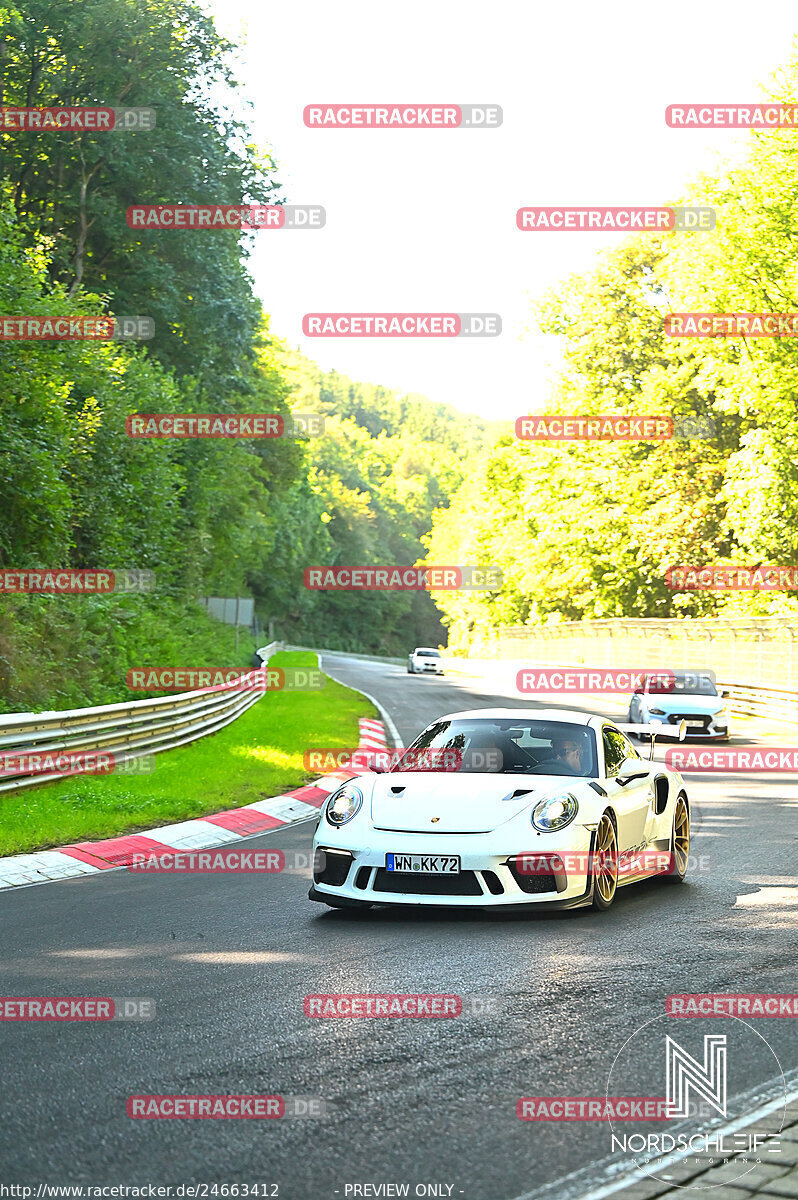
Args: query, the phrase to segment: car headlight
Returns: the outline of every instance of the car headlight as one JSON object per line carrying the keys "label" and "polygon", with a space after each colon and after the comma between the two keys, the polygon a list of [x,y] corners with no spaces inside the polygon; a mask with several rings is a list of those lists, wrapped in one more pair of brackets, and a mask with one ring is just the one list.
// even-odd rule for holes
{"label": "car headlight", "polygon": [[665,711],[658,708],[653,707],[648,710],[650,714],[660,716],[666,715]]}
{"label": "car headlight", "polygon": [[362,790],[354,785],[347,783],[331,796],[326,806],[325,815],[327,821],[332,825],[338,827],[342,826],[354,817],[361,807],[363,800]]}
{"label": "car headlight", "polygon": [[578,811],[578,802],[572,794],[565,792],[540,801],[532,810],[531,821],[534,827],[543,832],[557,831],[568,825],[575,817]]}
{"label": "car headlight", "polygon": [[714,719],[720,717],[728,719],[729,713],[728,706],[724,705],[719,709],[715,711],[712,715]]}

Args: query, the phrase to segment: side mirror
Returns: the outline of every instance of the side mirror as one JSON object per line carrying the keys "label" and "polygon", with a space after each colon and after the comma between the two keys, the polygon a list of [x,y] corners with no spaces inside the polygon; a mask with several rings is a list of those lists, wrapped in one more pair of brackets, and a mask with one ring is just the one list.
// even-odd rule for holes
{"label": "side mirror", "polygon": [[638,758],[626,758],[619,768],[616,775],[616,781],[623,786],[635,779],[647,777],[649,772],[643,761]]}
{"label": "side mirror", "polygon": [[384,773],[388,771],[390,766],[390,752],[375,750],[366,757],[365,764],[365,771],[372,773]]}
{"label": "side mirror", "polygon": [[722,699],[728,699],[730,696],[730,691],[727,689],[725,689],[721,691],[720,695]]}

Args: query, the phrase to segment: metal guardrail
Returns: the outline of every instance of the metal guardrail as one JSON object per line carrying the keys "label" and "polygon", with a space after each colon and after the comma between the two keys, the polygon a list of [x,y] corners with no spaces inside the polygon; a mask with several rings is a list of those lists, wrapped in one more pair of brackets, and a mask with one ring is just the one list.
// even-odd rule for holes
{"label": "metal guardrail", "polygon": [[719,690],[727,691],[729,695],[729,704],[733,715],[767,718],[782,722],[798,724],[798,692],[784,689],[770,689],[731,683],[718,683]]}
{"label": "metal guardrail", "polygon": [[[798,691],[737,683],[716,680],[717,690],[728,693],[728,705],[733,715],[740,717],[754,717],[798,725]],[[522,658],[463,658],[455,655],[447,656],[444,650],[444,667],[465,667],[469,664],[476,665],[481,672],[492,667],[497,679],[502,678],[502,668],[534,666],[544,671],[549,663]],[[567,661],[567,651],[560,649],[559,654],[551,655],[560,667],[586,671],[600,671],[605,669],[593,663]],[[664,666],[660,663],[648,663],[653,671]]]}
{"label": "metal guardrail", "polygon": [[490,650],[503,659],[523,658],[542,663],[602,663],[606,666],[628,664],[636,668],[663,666],[675,669],[713,669],[717,678],[741,679],[758,688],[780,690],[798,688],[798,616],[749,618],[613,618],[578,621],[544,626],[507,626],[496,631]]}
{"label": "metal guardrail", "polygon": [[[215,687],[180,693],[176,696],[64,711],[1,715],[0,720],[0,754],[7,766],[8,759],[23,756],[19,771],[5,768],[0,780],[0,793],[16,791],[64,778],[65,771],[44,772],[31,769],[30,757],[91,754],[100,753],[129,762],[148,754],[174,749],[216,732],[238,718],[265,693],[265,686],[239,690],[227,683]],[[275,641],[260,651],[265,663],[272,654],[284,647]],[[82,773],[70,770],[69,775]]]}

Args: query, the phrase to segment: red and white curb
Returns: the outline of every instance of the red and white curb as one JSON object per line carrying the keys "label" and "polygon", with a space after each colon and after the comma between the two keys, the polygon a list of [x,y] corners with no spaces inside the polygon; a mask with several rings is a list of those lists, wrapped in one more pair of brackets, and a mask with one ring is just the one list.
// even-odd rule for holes
{"label": "red and white curb", "polygon": [[[134,856],[146,852],[158,854],[172,850],[206,849],[229,845],[248,837],[313,817],[328,796],[344,781],[353,777],[355,773],[343,767],[291,792],[234,809],[153,829],[144,834],[132,834],[95,842],[83,842],[30,854],[0,858],[0,890],[86,875],[129,865]],[[388,748],[382,721],[362,718],[359,722],[359,749],[380,750]]]}

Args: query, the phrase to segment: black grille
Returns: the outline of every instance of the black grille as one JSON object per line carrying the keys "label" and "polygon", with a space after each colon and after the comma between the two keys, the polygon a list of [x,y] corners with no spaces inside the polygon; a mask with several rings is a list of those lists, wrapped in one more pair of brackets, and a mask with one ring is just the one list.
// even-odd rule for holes
{"label": "black grille", "polygon": [[463,871],[458,874],[430,875],[390,872],[384,868],[377,868],[372,890],[390,893],[401,893],[417,895],[483,895],[475,871]]}
{"label": "black grille", "polygon": [[[693,713],[686,713],[682,714],[669,714],[668,721],[672,724],[677,724],[682,720],[688,721],[687,735],[694,735],[707,732],[711,719],[709,715],[705,715]],[[701,728],[690,724],[692,722],[701,722]]]}
{"label": "black grille", "polygon": [[369,866],[362,866],[358,871],[355,880],[355,886],[359,889],[364,890],[367,888],[372,868]]}
{"label": "black grille", "polygon": [[551,874],[527,873],[520,872],[516,860],[508,860],[507,864],[514,879],[522,891],[527,894],[537,894],[557,891],[557,884],[555,876]]}
{"label": "black grille", "polygon": [[663,776],[657,776],[655,780],[655,811],[658,816],[664,813],[667,805],[669,790],[669,786],[667,778]]}
{"label": "black grille", "polygon": [[491,893],[492,895],[500,895],[504,893],[504,887],[496,873],[489,870],[482,871],[483,880]]}
{"label": "black grille", "polygon": [[346,880],[354,856],[349,851],[327,851],[322,848],[318,848],[314,857],[314,881],[332,886],[342,886]]}

